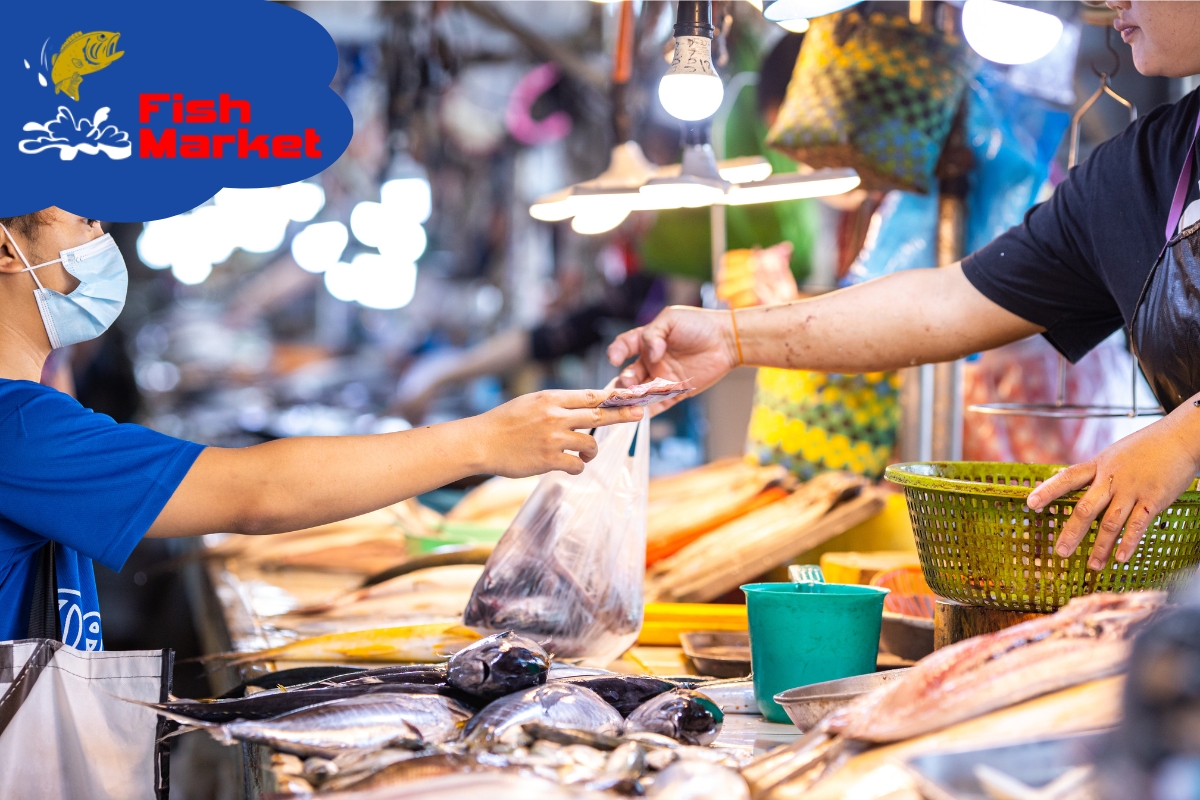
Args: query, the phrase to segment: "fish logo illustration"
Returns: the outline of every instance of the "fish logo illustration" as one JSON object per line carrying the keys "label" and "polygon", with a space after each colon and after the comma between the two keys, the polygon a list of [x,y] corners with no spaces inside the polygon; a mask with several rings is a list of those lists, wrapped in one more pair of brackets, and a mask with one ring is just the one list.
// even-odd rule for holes
{"label": "fish logo illustration", "polygon": [[102,70],[125,54],[117,49],[120,32],[96,31],[85,34],[80,31],[69,36],[63,43],[58,52],[51,57],[51,77],[56,93],[62,92],[75,101],[79,101],[79,89],[83,76]]}

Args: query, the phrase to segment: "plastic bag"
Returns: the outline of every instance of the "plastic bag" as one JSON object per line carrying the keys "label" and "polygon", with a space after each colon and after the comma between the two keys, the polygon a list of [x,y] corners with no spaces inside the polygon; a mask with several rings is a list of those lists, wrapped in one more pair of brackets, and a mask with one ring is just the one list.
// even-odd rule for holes
{"label": "plastic bag", "polygon": [[[964,456],[967,460],[1070,464],[1089,460],[1109,445],[1153,422],[1153,418],[1112,418],[1054,419],[1031,417],[990,415],[967,412],[964,428]],[[1057,400],[1059,353],[1039,335],[989,351],[964,365],[964,404],[1003,402],[1052,403]],[[1131,400],[1131,358],[1122,332],[1116,332],[1081,359],[1078,364],[1067,367],[1067,402],[1071,404],[1128,406]],[[1138,405],[1151,408],[1157,403],[1142,377],[1138,376]]]}
{"label": "plastic bag", "polygon": [[620,656],[638,638],[642,617],[649,466],[648,414],[640,422],[615,425],[597,430],[598,454],[579,476],[556,472],[544,476],[494,550],[464,612],[464,624],[480,632],[515,631],[540,641],[558,658],[579,658],[603,666]]}

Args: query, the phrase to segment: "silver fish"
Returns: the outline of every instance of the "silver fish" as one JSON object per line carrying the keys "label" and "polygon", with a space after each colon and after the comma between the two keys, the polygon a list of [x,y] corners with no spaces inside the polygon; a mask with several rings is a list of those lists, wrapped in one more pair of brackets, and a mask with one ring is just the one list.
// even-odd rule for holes
{"label": "silver fish", "polygon": [[626,720],[626,730],[631,732],[638,731],[662,734],[685,744],[698,745],[707,745],[713,742],[720,733],[724,716],[719,707],[710,699],[701,693],[683,689],[676,689],[656,696],[648,700],[631,713]]}
{"label": "silver fish", "polygon": [[619,713],[592,691],[569,683],[552,683],[501,698],[488,705],[470,720],[463,732],[463,741],[471,745],[486,744],[524,735],[521,731],[521,725],[535,722],[550,726],[590,731],[611,736],[617,735],[622,731],[623,720]]}
{"label": "silver fish", "polygon": [[376,749],[392,745],[412,748],[448,741],[456,736],[471,712],[456,701],[440,695],[373,694],[322,703],[265,720],[254,721],[238,720],[223,724],[195,720],[180,714],[160,711],[163,715],[208,731],[216,739],[225,744],[243,741],[265,744],[279,751],[304,756],[328,756],[352,749]]}
{"label": "silver fish", "polygon": [[750,789],[737,771],[719,765],[698,761],[678,761],[665,769],[654,778],[653,784],[647,795],[658,800],[707,800],[711,798],[721,798],[725,800],[750,800]]}

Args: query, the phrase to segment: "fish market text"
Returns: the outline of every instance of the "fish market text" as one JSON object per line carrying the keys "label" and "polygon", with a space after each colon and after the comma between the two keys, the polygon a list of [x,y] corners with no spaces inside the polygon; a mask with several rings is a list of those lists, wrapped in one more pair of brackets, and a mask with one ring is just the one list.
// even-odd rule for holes
{"label": "fish market text", "polygon": [[[148,127],[139,130],[139,158],[224,158],[227,154],[239,158],[321,158],[320,137],[314,129],[306,128],[302,134],[251,135],[248,128],[238,127],[236,133],[207,135],[180,132],[174,127],[167,127],[158,135]],[[139,123],[148,124],[154,114],[170,114],[172,122],[190,124],[230,124],[234,119],[245,126],[251,122],[251,106],[248,100],[232,99],[229,94],[220,94],[218,99],[184,99],[183,94],[151,93],[139,95]]]}

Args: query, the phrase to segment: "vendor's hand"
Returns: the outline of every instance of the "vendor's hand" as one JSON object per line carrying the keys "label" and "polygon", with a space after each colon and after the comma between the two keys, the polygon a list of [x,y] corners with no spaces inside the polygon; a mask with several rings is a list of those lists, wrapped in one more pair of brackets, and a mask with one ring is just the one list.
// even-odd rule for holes
{"label": "vendor's hand", "polygon": [[598,408],[611,391],[581,390],[577,391],[544,391],[521,396],[479,416],[463,421],[468,425],[471,444],[480,450],[481,472],[512,478],[526,477],[556,470],[578,475],[597,454],[597,442],[586,431],[611,424],[641,420],[645,410],[639,407]]}
{"label": "vendor's hand", "polygon": [[1068,557],[1086,536],[1093,521],[1103,515],[1088,564],[1089,570],[1103,570],[1120,532],[1125,528],[1116,556],[1118,563],[1128,561],[1154,518],[1178,498],[1190,485],[1200,467],[1200,442],[1196,437],[1196,424],[1200,417],[1200,411],[1187,402],[1167,417],[1111,445],[1090,461],[1075,465],[1059,473],[1030,493],[1026,505],[1038,512],[1065,493],[1090,486],[1078,502],[1058,538],[1055,549],[1059,557]]}
{"label": "vendor's hand", "polygon": [[[653,378],[663,378],[673,381],[690,380],[697,391],[706,390],[739,364],[730,311],[707,310],[685,306],[672,306],[661,312],[650,324],[621,334],[606,350],[610,361],[617,367],[633,356],[639,356],[638,361],[622,372],[618,380],[618,386],[626,387],[645,382]],[[659,403],[657,410],[664,410],[684,397]]]}

